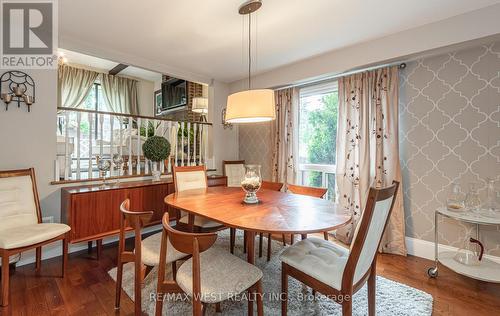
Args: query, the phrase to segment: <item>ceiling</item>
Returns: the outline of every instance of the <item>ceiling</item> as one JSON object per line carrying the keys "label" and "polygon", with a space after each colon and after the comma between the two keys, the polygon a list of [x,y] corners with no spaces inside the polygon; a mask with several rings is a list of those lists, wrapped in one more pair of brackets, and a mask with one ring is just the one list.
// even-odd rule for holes
{"label": "ceiling", "polygon": [[[113,68],[118,65],[118,63],[104,59],[91,56],[68,50],[62,49],[58,49],[60,55],[64,57],[69,64],[80,65],[90,68],[107,72]],[[159,73],[155,72],[136,67],[130,66],[119,72],[119,76],[127,76],[146,80],[154,82],[161,82],[163,76]]]}
{"label": "ceiling", "polygon": [[[146,2],[134,0],[106,1],[97,0],[59,1],[59,14],[60,36],[73,39],[95,47],[101,47],[139,57],[155,63],[166,65],[225,82],[231,82],[245,77],[247,73],[245,47],[247,30],[242,16],[236,12],[243,0],[151,0]],[[500,0],[387,0],[383,1],[361,0],[263,0],[263,5],[255,18],[257,34],[255,39],[257,54],[254,61],[254,72],[259,73],[333,50],[378,38],[495,4]]]}

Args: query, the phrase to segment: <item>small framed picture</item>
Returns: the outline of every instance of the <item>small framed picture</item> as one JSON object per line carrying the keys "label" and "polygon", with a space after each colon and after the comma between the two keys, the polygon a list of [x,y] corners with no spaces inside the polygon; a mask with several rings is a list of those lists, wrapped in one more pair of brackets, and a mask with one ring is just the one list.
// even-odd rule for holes
{"label": "small framed picture", "polygon": [[162,93],[161,89],[154,91],[154,106],[155,114],[157,115],[161,114],[162,110]]}

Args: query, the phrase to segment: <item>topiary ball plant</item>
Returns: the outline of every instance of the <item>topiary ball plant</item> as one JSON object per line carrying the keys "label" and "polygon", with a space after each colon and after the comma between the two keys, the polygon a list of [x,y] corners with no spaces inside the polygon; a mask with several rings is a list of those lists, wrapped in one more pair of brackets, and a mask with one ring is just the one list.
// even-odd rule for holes
{"label": "topiary ball plant", "polygon": [[155,162],[159,162],[164,160],[168,158],[170,154],[171,146],[169,142],[166,138],[159,136],[151,136],[145,141],[142,147],[143,151],[145,157],[150,160]]}

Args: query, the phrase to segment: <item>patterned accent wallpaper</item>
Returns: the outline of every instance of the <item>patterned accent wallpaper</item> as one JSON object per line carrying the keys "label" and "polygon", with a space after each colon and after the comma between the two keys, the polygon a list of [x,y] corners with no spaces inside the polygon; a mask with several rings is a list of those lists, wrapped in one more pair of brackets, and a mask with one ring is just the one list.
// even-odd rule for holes
{"label": "patterned accent wallpaper", "polygon": [[[500,178],[500,42],[490,44],[408,63],[407,68],[400,72],[400,156],[402,167],[407,236],[434,242],[434,210],[438,207],[444,205],[452,183],[456,180],[461,186],[463,191],[467,192],[469,182],[477,182],[481,188],[481,199],[486,196],[486,178],[496,178],[497,189]],[[475,227],[452,220],[441,220],[439,241],[460,248],[466,235],[475,236]],[[485,242],[488,253],[500,256],[500,229],[496,226],[481,226],[481,237]]]}
{"label": "patterned accent wallpaper", "polygon": [[[444,204],[452,182],[457,181],[461,184],[463,191],[467,191],[469,182],[477,182],[481,185],[480,197],[485,198],[485,180],[489,177],[495,178],[498,190],[500,178],[500,41],[492,44],[424,59],[408,63],[406,68],[400,72],[400,156],[402,168],[407,236],[434,242],[434,210]],[[239,156],[249,162],[262,164],[263,178],[271,179],[271,139],[269,122],[264,124],[240,126],[239,133]],[[441,219],[439,241],[460,248],[467,234],[475,235],[475,227],[451,220]],[[481,238],[485,241],[487,252],[500,257],[500,226],[482,226],[481,231]]]}
{"label": "patterned accent wallpaper", "polygon": [[264,180],[271,180],[272,174],[272,151],[271,122],[264,122],[266,123],[251,124],[245,125],[243,124],[239,126],[239,159],[244,159],[247,164],[261,164],[261,173]]}

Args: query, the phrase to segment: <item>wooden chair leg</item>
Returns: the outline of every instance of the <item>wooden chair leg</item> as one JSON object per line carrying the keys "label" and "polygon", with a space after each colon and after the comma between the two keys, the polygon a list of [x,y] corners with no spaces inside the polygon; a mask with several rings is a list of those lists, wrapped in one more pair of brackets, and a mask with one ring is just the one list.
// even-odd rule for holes
{"label": "wooden chair leg", "polygon": [[349,300],[343,301],[342,304],[342,315],[345,316],[352,316],[352,301],[350,298]]}
{"label": "wooden chair leg", "polygon": [[285,234],[282,234],[282,238],[283,246],[286,246],[286,238]]}
{"label": "wooden chair leg", "polygon": [[[160,316],[162,315],[163,303],[163,296],[160,296],[156,298],[155,315],[156,316]],[[159,294],[158,292],[157,294]]]}
{"label": "wooden chair leg", "polygon": [[91,254],[92,253],[93,241],[88,241],[87,248],[88,254]]}
{"label": "wooden chair leg", "polygon": [[218,313],[222,313],[221,303],[219,302],[215,304],[217,314]]}
{"label": "wooden chair leg", "polygon": [[263,257],[262,256],[262,252],[263,240],[263,233],[259,233],[259,258]]}
{"label": "wooden chair leg", "polygon": [[36,250],[36,258],[35,269],[38,273],[40,271],[41,265],[41,261],[42,247],[37,247]]}
{"label": "wooden chair leg", "polygon": [[172,264],[172,270],[173,280],[176,280],[177,268],[177,266],[176,261],[173,261]]}
{"label": "wooden chair leg", "polygon": [[193,316],[202,316],[203,312],[203,306],[201,301],[199,300],[193,300]]}
{"label": "wooden chair leg", "polygon": [[234,254],[235,239],[236,229],[234,228],[230,228],[230,253],[233,254]]}
{"label": "wooden chair leg", "polygon": [[246,253],[247,247],[247,233],[248,232],[244,231],[244,238],[243,249],[243,253]]}
{"label": "wooden chair leg", "polygon": [[257,311],[257,315],[259,316],[263,316],[263,299],[262,282],[263,281],[259,280],[256,285],[256,289]]}
{"label": "wooden chair leg", "polygon": [[2,271],[1,275],[2,289],[2,307],[8,306],[9,302],[9,287],[10,283],[9,276],[9,255],[5,253],[3,254],[2,255]]}
{"label": "wooden chair leg", "polygon": [[65,237],[62,241],[62,278],[65,278],[67,266],[68,256],[68,239]]}
{"label": "wooden chair leg", "polygon": [[254,287],[252,285],[252,287],[248,289],[248,314],[246,315],[250,316],[254,316],[254,300],[253,289]]}
{"label": "wooden chair leg", "polygon": [[287,315],[287,311],[288,291],[288,273],[286,264],[282,263],[282,280],[281,284],[282,296],[282,316],[286,316]]}
{"label": "wooden chair leg", "polygon": [[372,270],[369,277],[367,282],[368,292],[368,314],[371,316],[375,316],[376,314],[376,272],[374,267],[375,265],[375,261],[372,266]]}
{"label": "wooden chair leg", "polygon": [[294,243],[294,234],[291,234],[291,243],[289,244],[293,245]]}
{"label": "wooden chair leg", "polygon": [[142,298],[141,294],[142,290],[142,270],[143,272],[142,263],[139,256],[139,259],[136,257],[134,264],[135,271],[134,276],[134,299],[135,311],[135,315],[141,315],[142,313]]}
{"label": "wooden chair leg", "polygon": [[268,234],[267,236],[268,240],[267,249],[267,261],[270,261],[271,255],[271,246],[272,248],[271,244],[272,244],[271,234]]}
{"label": "wooden chair leg", "polygon": [[324,234],[324,240],[328,241],[329,240],[328,236],[328,232],[327,232],[322,233]]}
{"label": "wooden chair leg", "polygon": [[[120,307],[120,303],[122,286],[123,268],[123,263],[122,263],[120,258],[118,259],[117,270],[116,288],[115,301],[115,309],[119,309]],[[121,254],[118,255],[121,256]]]}

